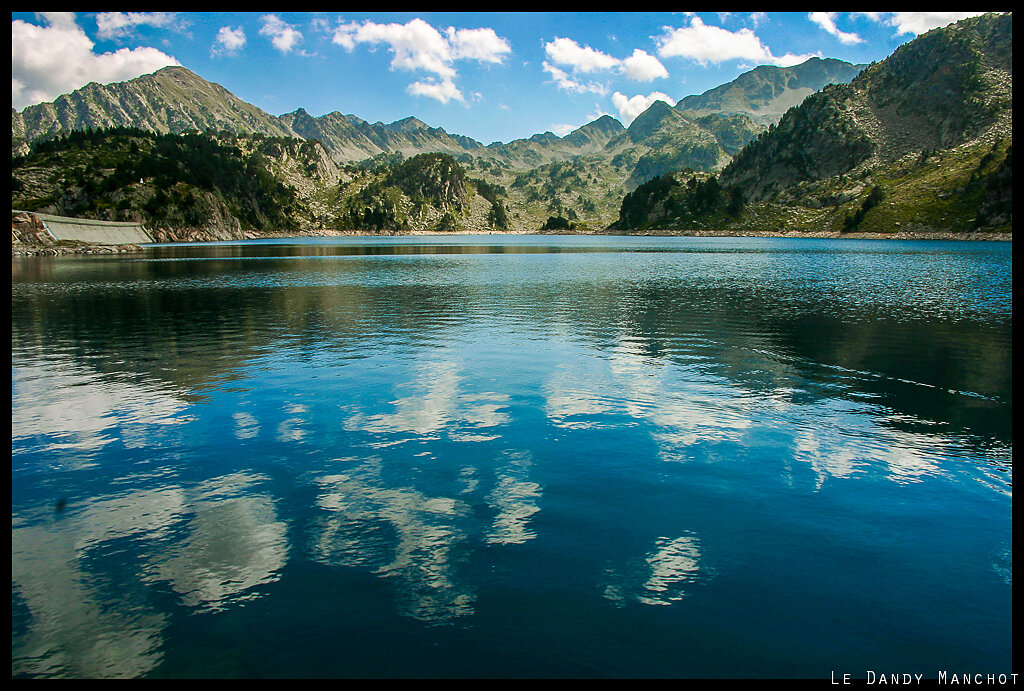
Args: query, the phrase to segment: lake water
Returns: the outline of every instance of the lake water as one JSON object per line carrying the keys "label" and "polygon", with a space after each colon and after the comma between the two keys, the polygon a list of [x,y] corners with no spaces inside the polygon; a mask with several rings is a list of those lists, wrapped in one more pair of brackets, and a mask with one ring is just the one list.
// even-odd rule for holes
{"label": "lake water", "polygon": [[879,674],[1005,674],[1012,671],[1011,243],[769,239],[482,236],[320,239],[149,247],[144,254],[12,259],[12,677],[809,677]]}

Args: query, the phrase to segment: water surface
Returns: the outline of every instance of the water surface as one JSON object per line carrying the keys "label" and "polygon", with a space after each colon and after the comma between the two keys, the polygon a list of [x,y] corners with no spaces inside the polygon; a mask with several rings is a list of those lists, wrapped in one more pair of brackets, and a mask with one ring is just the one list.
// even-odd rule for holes
{"label": "water surface", "polygon": [[466,236],[311,239],[149,247],[143,255],[12,259],[12,675],[90,677],[830,677],[830,673],[1007,673],[1011,671],[1012,500],[1011,245],[1003,243],[697,238]]}

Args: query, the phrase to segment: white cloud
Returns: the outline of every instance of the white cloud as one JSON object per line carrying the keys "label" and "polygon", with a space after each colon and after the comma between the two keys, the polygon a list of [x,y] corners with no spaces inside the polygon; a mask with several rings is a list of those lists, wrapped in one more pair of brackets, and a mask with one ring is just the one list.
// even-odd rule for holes
{"label": "white cloud", "polygon": [[242,48],[246,43],[246,37],[243,29],[240,25],[236,30],[229,26],[225,26],[220,28],[216,36],[214,45],[211,49],[211,55],[227,54],[232,55]]}
{"label": "white cloud", "polygon": [[689,26],[683,28],[663,27],[665,33],[658,39],[659,48],[657,53],[662,57],[684,57],[692,59],[702,64],[723,62],[735,59],[747,60],[760,64],[770,64],[785,66],[799,64],[821,53],[800,55],[788,54],[778,57],[774,56],[751,29],[744,28],[734,32],[718,27],[705,25],[699,17],[692,16]]}
{"label": "white cloud", "polygon": [[587,73],[604,70],[611,70],[620,66],[620,60],[587,46],[581,46],[572,39],[556,37],[554,41],[545,44],[545,50],[549,58],[555,63],[569,66],[576,72]]}
{"label": "white cloud", "polygon": [[511,48],[507,41],[499,36],[490,28],[468,29],[456,29],[450,26],[446,31],[447,40],[452,47],[453,59],[470,59],[484,62],[501,63],[505,55],[511,53]]}
{"label": "white cloud", "polygon": [[451,64],[454,59],[452,47],[446,38],[432,26],[417,17],[404,25],[396,24],[379,24],[368,21],[361,24],[354,22],[340,25],[336,31],[333,41],[351,51],[357,43],[387,44],[394,55],[391,64],[392,68],[412,71],[421,70],[433,73],[444,78],[452,78],[457,74]]}
{"label": "white cloud", "polygon": [[76,14],[73,12],[40,12],[35,14],[45,19],[50,26],[57,29],[72,30],[78,30]]}
{"label": "white cloud", "polygon": [[584,93],[589,92],[596,93],[603,95],[607,93],[607,88],[602,84],[594,82],[584,83],[575,79],[563,70],[545,61],[542,64],[543,70],[551,75],[557,85],[560,89],[576,93]]}
{"label": "white cloud", "polygon": [[12,107],[19,110],[27,106],[55,99],[59,95],[71,92],[91,82],[110,83],[132,79],[170,65],[181,65],[178,60],[154,48],[142,47],[99,54],[93,52],[95,44],[77,24],[73,13],[40,13],[48,25],[40,26],[20,20],[12,20]]}
{"label": "white cloud", "polygon": [[898,35],[911,33],[917,35],[924,33],[932,29],[942,27],[969,17],[978,16],[986,13],[982,12],[894,12],[890,13],[863,13],[876,21],[881,21],[887,25],[895,27]]}
{"label": "white cloud", "polygon": [[409,86],[408,93],[430,97],[444,103],[454,100],[465,101],[454,80],[458,74],[453,64],[456,60],[471,60],[479,62],[500,63],[511,50],[509,43],[489,28],[467,29],[447,28],[443,34],[434,27],[421,19],[415,18],[404,24],[380,24],[370,21],[340,23],[334,31],[332,41],[350,51],[360,44],[386,44],[393,54],[390,68],[411,71],[423,71],[436,75],[439,80],[417,81]]}
{"label": "white cloud", "polygon": [[263,23],[259,34],[269,36],[274,47],[281,52],[286,54],[292,51],[303,39],[302,33],[275,15],[271,14],[260,17]]}
{"label": "white cloud", "polygon": [[618,110],[624,123],[628,125],[633,120],[639,115],[648,109],[652,103],[659,100],[664,101],[673,107],[676,101],[662,92],[654,92],[648,95],[639,94],[630,98],[619,92],[615,92],[612,96],[613,103]]}
{"label": "white cloud", "polygon": [[582,46],[572,39],[559,37],[544,45],[549,60],[542,63],[544,71],[551,74],[560,89],[577,93],[590,92],[604,95],[609,91],[605,84],[593,81],[585,82],[579,79],[579,75],[600,72],[618,73],[636,81],[651,81],[658,78],[668,77],[668,72],[658,59],[641,49],[635,49],[630,57],[622,60],[587,46]]}
{"label": "white cloud", "polygon": [[849,33],[839,30],[835,23],[837,12],[812,12],[808,14],[808,18],[827,32],[837,38],[842,44],[849,45],[865,42],[860,36],[854,33]]}
{"label": "white cloud", "polygon": [[443,79],[439,82],[435,81],[418,81],[411,84],[407,89],[410,94],[418,96],[425,96],[437,100],[443,104],[446,104],[453,99],[464,103],[465,98],[454,82],[449,79]]}
{"label": "white cloud", "polygon": [[97,37],[102,40],[124,38],[131,34],[132,30],[138,26],[151,26],[161,28],[167,28],[174,27],[177,22],[177,13],[159,12],[103,12],[96,15],[97,29]]}
{"label": "white cloud", "polygon": [[622,62],[622,72],[630,78],[636,81],[652,81],[657,78],[665,78],[669,76],[667,70],[657,58],[640,49],[635,49],[632,55]]}
{"label": "white cloud", "polygon": [[781,67],[788,67],[801,64],[813,57],[822,57],[821,50],[816,52],[805,54],[797,54],[787,53],[779,57],[773,57],[771,64]]}

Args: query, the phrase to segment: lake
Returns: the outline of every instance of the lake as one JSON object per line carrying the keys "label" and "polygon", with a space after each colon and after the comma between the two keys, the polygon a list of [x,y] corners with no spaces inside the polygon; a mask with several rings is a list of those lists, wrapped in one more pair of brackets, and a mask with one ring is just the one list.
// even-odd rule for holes
{"label": "lake", "polygon": [[12,677],[358,677],[863,678],[868,674],[1006,674],[1012,672],[1012,243],[727,238],[492,236],[325,238],[148,247],[141,255],[12,258]]}

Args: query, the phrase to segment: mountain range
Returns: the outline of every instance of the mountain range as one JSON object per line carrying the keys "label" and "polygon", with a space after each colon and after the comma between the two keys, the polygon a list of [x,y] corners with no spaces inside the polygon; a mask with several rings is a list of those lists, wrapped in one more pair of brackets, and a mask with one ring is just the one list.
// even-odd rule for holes
{"label": "mountain range", "polygon": [[[793,67],[760,66],[723,85],[671,105],[657,100],[627,126],[607,114],[562,137],[549,132],[507,142],[482,143],[409,117],[387,124],[334,112],[315,117],[302,109],[275,117],[182,67],[168,67],[130,81],[104,85],[93,83],[49,102],[12,112],[12,156],[24,156],[42,141],[87,129],[126,127],[157,133],[211,132],[221,139],[237,136],[304,139],[303,159],[270,157],[275,173],[310,205],[309,218],[337,219],[338,210],[390,178],[384,168],[426,153],[450,155],[477,190],[488,193],[471,223],[472,193],[463,208],[467,228],[475,228],[498,198],[513,227],[538,228],[551,216],[566,217],[581,229],[633,229],[769,223],[778,226],[796,218],[834,228],[863,207],[873,187],[884,187],[893,203],[902,185],[880,180],[897,174],[906,157],[921,159],[914,189],[932,185],[938,194],[963,195],[938,176],[974,165],[971,194],[1012,149],[1012,14],[990,14],[930,32],[906,44],[885,60],[869,66],[816,57]],[[692,187],[702,195],[700,205],[684,199]],[[944,222],[933,215],[917,219],[925,225]],[[778,211],[791,202],[803,211]],[[419,202],[404,197],[406,211]],[[365,175],[378,168],[373,186]],[[53,193],[35,186],[40,199]],[[268,148],[248,143],[246,151]],[[977,169],[982,157],[990,168]],[[28,178],[42,180],[38,170]],[[638,203],[650,197],[651,207]]]}
{"label": "mountain range", "polygon": [[896,50],[891,56],[866,68],[847,84],[833,84],[805,98],[747,144],[710,183],[685,175],[668,176],[632,193],[616,226],[618,230],[663,228],[773,230],[885,231],[900,228],[938,228],[964,231],[985,227],[1010,229],[1012,209],[1012,13],[983,15],[927,32]]}
{"label": "mountain range", "polygon": [[[12,109],[12,147],[16,153],[24,153],[29,142],[85,128],[136,127],[158,133],[214,130],[319,139],[338,163],[357,162],[376,155],[400,152],[406,157],[425,152],[466,153],[528,163],[536,162],[535,153],[545,162],[568,156],[598,152],[626,128],[610,116],[604,116],[561,138],[549,132],[505,144],[497,142],[487,146],[471,138],[432,127],[412,116],[389,124],[368,122],[354,115],[335,112],[316,117],[301,109],[277,117],[241,100],[219,85],[207,81],[183,67],[171,66],[133,80],[103,85],[94,82],[50,102],[29,106],[19,112]],[[674,111],[691,123],[707,115],[739,115],[750,119],[749,129],[756,131],[776,120],[792,105],[829,83],[847,82],[863,67],[832,59],[813,58],[802,64],[789,68],[761,66],[699,96],[689,96],[678,103]],[[639,143],[635,133],[629,141]]]}
{"label": "mountain range", "polygon": [[[792,68],[760,67],[702,95],[685,98],[674,107],[658,100],[627,127],[607,114],[561,137],[548,131],[515,141],[485,144],[408,117],[392,123],[370,123],[354,115],[334,112],[314,117],[302,108],[276,117],[236,97],[226,89],[176,65],[129,81],[103,85],[94,83],[45,103],[12,112],[12,154],[26,154],[31,143],[89,128],[132,127],[161,134],[213,131],[318,140],[335,163],[341,166],[371,161],[385,162],[429,152],[451,154],[472,173],[508,190],[509,208],[516,223],[539,226],[550,214],[571,214],[590,227],[604,227],[616,219],[622,196],[643,181],[667,171],[688,168],[701,171],[721,170],[746,143],[780,117],[788,105],[831,83],[850,81],[863,67],[832,59],[813,58]],[[564,174],[565,164],[574,168],[574,185],[557,185],[552,177]]]}

